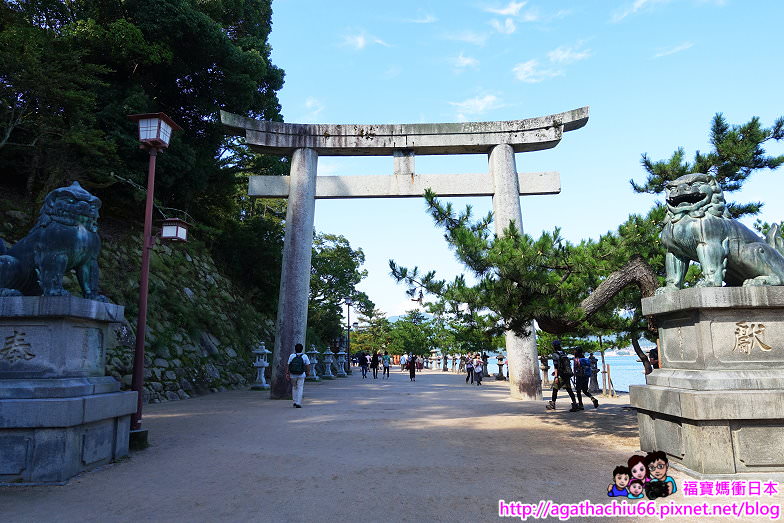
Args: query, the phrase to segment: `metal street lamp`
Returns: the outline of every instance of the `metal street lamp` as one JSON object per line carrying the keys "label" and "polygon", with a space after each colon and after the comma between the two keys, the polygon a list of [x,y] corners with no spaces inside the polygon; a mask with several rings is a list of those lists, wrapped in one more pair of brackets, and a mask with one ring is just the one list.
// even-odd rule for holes
{"label": "metal street lamp", "polygon": [[352,297],[348,297],[344,300],[347,307],[347,346],[346,351],[347,355],[346,358],[347,362],[346,364],[347,368],[346,371],[348,375],[352,374],[351,364],[350,341],[350,309],[353,302]]}
{"label": "metal street lamp", "polygon": [[[150,250],[154,243],[151,233],[156,159],[158,152],[168,147],[171,134],[181,128],[164,113],[131,114],[128,118],[138,123],[138,134],[141,144],[141,148],[147,149],[149,156],[149,162],[144,225],[141,268],[140,273],[140,290],[132,382],[131,389],[137,392],[137,412],[131,416],[131,432],[132,446],[147,446],[147,431],[141,430],[143,398],[144,368],[144,345],[146,328],[149,274]],[[182,240],[188,238],[186,232]]]}

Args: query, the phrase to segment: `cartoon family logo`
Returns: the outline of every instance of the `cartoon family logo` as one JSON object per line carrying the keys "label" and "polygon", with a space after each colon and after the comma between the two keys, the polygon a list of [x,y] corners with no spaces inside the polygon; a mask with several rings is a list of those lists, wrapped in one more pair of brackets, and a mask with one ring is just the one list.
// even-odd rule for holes
{"label": "cartoon family logo", "polygon": [[634,455],[630,457],[626,466],[620,465],[613,470],[613,483],[609,484],[607,489],[609,497],[625,497],[631,499],[641,499],[645,497],[652,500],[662,497],[666,497],[676,492],[678,488],[673,478],[667,475],[669,468],[668,458],[662,450],[648,453],[645,457]]}

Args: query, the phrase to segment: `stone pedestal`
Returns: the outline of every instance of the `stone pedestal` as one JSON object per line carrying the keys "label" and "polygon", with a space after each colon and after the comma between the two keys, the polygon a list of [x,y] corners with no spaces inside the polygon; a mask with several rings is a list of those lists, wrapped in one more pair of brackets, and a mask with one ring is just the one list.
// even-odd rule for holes
{"label": "stone pedestal", "polygon": [[655,316],[659,328],[661,368],[648,375],[644,386],[631,386],[631,405],[637,409],[640,432],[641,449],[645,451],[661,450],[666,452],[675,466],[698,478],[738,477],[747,474],[756,477],[774,474],[784,478],[784,333],[784,287],[743,287],[739,288],[703,288],[687,289],[642,300],[643,314]]}
{"label": "stone pedestal", "polygon": [[136,392],[120,392],[120,384],[114,378],[104,376],[106,342],[110,324],[122,320],[124,307],[69,296],[65,297],[0,297],[0,484],[61,484],[80,472],[101,465],[128,454],[130,416],[136,409]]}

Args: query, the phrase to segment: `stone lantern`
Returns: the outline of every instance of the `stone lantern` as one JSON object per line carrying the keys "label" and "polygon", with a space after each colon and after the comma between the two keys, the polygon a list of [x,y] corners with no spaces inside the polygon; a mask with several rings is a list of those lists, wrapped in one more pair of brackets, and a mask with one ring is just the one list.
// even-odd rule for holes
{"label": "stone lantern", "polygon": [[504,374],[503,369],[505,362],[503,357],[500,353],[497,357],[498,373],[495,377],[496,380],[506,380],[506,378]]}
{"label": "stone lantern", "polygon": [[541,364],[540,368],[542,372],[543,380],[543,385],[545,388],[550,386],[549,373],[550,366],[549,365],[547,356],[540,356],[539,359]]}
{"label": "stone lantern", "polygon": [[329,380],[335,379],[335,377],[332,373],[331,366],[333,362],[333,357],[334,355],[330,348],[326,348],[323,354],[324,372],[320,379]]}
{"label": "stone lantern", "polygon": [[592,372],[591,376],[589,380],[589,392],[594,393],[602,392],[598,384],[598,378],[599,374],[598,361],[596,357],[590,352],[589,359],[591,366]]}
{"label": "stone lantern", "polygon": [[312,344],[310,351],[306,352],[308,356],[310,363],[310,373],[306,377],[306,381],[316,382],[321,380],[320,379],[316,371],[316,364],[318,363],[318,359],[319,353]]}
{"label": "stone lantern", "polygon": [[256,368],[257,374],[256,382],[251,385],[251,390],[269,390],[270,386],[266,382],[265,375],[266,369],[269,365],[268,356],[271,352],[265,348],[265,342],[262,341],[257,348],[252,351],[256,356],[253,366]]}
{"label": "stone lantern", "polygon": [[337,370],[336,377],[341,378],[349,377],[348,376],[345,369],[346,367],[346,357],[347,353],[342,349],[336,354],[337,358],[336,364]]}

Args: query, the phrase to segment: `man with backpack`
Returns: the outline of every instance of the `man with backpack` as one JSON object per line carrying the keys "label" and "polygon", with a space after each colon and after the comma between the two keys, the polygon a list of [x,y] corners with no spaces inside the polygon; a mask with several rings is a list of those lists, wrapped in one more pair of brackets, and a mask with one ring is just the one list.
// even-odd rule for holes
{"label": "man with backpack", "polygon": [[288,361],[287,374],[287,378],[291,380],[292,385],[293,408],[301,408],[302,399],[306,375],[310,372],[310,362],[308,357],[304,352],[304,346],[298,342],[295,346],[295,352],[290,355]]}
{"label": "man with backpack", "polygon": [[592,366],[589,358],[586,358],[584,353],[581,349],[576,349],[574,354],[575,370],[576,388],[579,410],[584,410],[582,398],[583,393],[592,401],[594,408],[598,408],[599,403],[597,399],[590,394],[589,389],[589,381],[592,375]]}
{"label": "man with backpack", "polygon": [[563,350],[560,340],[553,340],[552,347],[554,351],[551,357],[554,364],[554,370],[553,374],[555,377],[552,387],[552,398],[545,407],[549,410],[555,410],[555,405],[557,398],[558,390],[563,387],[568,393],[572,402],[570,412],[574,412],[579,410],[571,384],[571,379],[573,375],[571,363],[567,355]]}

